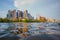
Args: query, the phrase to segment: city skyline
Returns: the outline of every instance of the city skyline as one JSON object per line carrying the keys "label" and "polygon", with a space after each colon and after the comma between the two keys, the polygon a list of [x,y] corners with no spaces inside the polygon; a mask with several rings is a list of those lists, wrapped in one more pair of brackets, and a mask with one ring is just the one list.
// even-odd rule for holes
{"label": "city skyline", "polygon": [[28,10],[23,11],[19,10],[8,10],[8,15],[7,13],[6,18],[10,19],[11,20],[16,20],[19,19],[17,20],[26,19],[34,19],[34,17],[29,14]]}
{"label": "city skyline", "polygon": [[13,9],[20,10],[25,11],[23,10],[28,10],[31,15],[34,16],[35,19],[37,15],[43,16],[47,18],[49,18],[60,19],[60,7],[59,3],[60,5],[60,0],[1,0],[0,3],[0,17],[6,17],[6,14],[9,12],[7,12],[10,8],[12,10]]}

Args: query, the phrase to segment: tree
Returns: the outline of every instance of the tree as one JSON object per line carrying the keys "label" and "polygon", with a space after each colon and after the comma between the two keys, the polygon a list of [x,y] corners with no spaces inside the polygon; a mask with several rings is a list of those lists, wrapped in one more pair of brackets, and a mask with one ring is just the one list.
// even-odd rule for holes
{"label": "tree", "polygon": [[4,19],[0,18],[0,22],[4,21],[2,20]]}
{"label": "tree", "polygon": [[9,22],[9,19],[5,18],[4,17],[3,22]]}

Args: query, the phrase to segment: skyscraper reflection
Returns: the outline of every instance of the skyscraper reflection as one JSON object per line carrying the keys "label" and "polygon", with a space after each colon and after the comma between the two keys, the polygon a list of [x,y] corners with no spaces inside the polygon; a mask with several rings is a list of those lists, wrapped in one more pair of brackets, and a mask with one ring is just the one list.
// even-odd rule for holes
{"label": "skyscraper reflection", "polygon": [[28,28],[27,27],[27,23],[23,23],[23,30],[22,31],[24,32],[22,33],[27,32]]}

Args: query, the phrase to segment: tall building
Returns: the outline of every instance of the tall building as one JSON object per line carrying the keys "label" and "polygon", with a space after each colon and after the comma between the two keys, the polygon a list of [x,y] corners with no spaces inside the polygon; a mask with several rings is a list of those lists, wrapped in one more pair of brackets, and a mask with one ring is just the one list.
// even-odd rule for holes
{"label": "tall building", "polygon": [[13,19],[13,21],[16,17],[16,10],[8,10],[7,18],[9,19]]}
{"label": "tall building", "polygon": [[17,18],[23,18],[23,12],[19,10],[17,12]]}
{"label": "tall building", "polygon": [[10,14],[10,10],[8,10],[7,18],[11,18]]}
{"label": "tall building", "polygon": [[7,18],[12,20],[16,20],[19,19],[19,20],[24,18],[27,19],[34,19],[34,17],[33,17],[29,14],[27,10],[23,11],[25,12],[19,10],[15,11],[17,10],[8,10]]}
{"label": "tall building", "polygon": [[37,16],[36,19],[39,20],[40,20],[40,16]]}
{"label": "tall building", "polygon": [[34,17],[32,17],[29,13],[28,16],[29,19],[34,19]]}
{"label": "tall building", "polygon": [[26,9],[24,12],[24,18],[28,19],[28,11]]}

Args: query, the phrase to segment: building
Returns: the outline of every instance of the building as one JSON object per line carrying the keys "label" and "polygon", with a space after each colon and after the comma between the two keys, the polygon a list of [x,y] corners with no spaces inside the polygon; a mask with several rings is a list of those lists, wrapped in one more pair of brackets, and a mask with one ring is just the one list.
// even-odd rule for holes
{"label": "building", "polygon": [[16,10],[8,10],[7,18],[10,19],[15,20],[16,18]]}
{"label": "building", "polygon": [[23,12],[19,10],[17,12],[17,17],[18,19],[22,19],[23,17]]}
{"label": "building", "polygon": [[55,22],[55,19],[51,18],[49,18],[48,17],[47,22]]}
{"label": "building", "polygon": [[37,15],[36,20],[40,20],[40,16],[38,16]]}
{"label": "building", "polygon": [[24,12],[24,18],[27,19],[28,19],[28,11],[26,9]]}
{"label": "building", "polygon": [[45,21],[46,21],[46,18],[45,17],[41,17],[40,15],[40,20]]}
{"label": "building", "polygon": [[24,18],[27,19],[34,19],[34,17],[33,17],[29,14],[27,10],[23,11],[25,12],[19,10],[15,11],[17,10],[8,10],[7,18],[11,20],[15,20],[19,19],[19,20]]}
{"label": "building", "polygon": [[34,17],[33,17],[29,14],[27,10],[25,10],[24,13],[24,18],[29,19],[34,19]]}
{"label": "building", "polygon": [[60,20],[56,20],[54,21],[60,23]]}
{"label": "building", "polygon": [[37,16],[36,20],[37,19],[39,21],[46,21],[46,18],[41,16]]}
{"label": "building", "polygon": [[28,18],[31,19],[35,20],[34,19],[34,17],[33,17],[29,14],[28,14]]}

